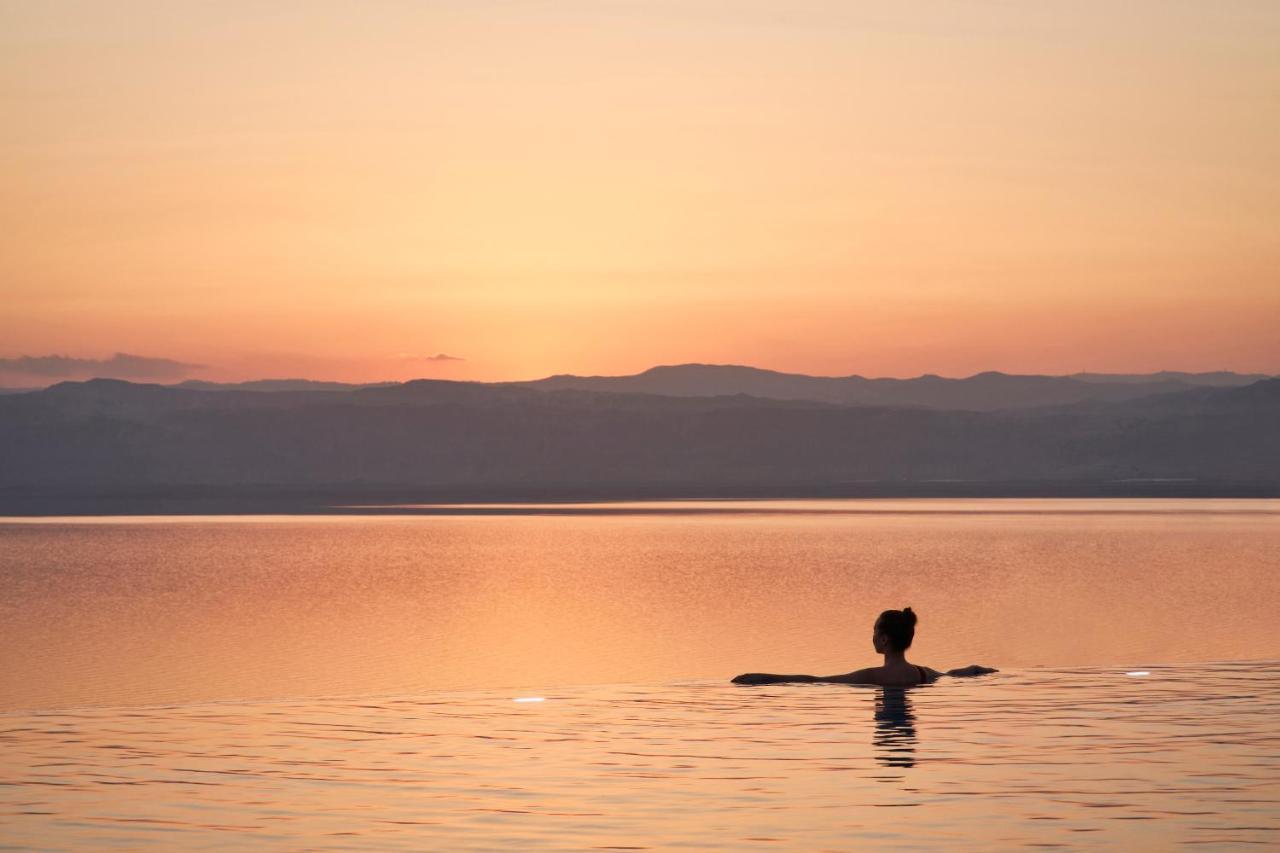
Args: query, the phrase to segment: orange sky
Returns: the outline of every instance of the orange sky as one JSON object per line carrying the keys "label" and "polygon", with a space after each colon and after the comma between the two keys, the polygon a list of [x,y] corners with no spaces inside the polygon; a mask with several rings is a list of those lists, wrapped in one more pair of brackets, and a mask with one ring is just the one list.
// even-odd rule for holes
{"label": "orange sky", "polygon": [[624,373],[681,361],[741,363],[810,373],[884,375],[1229,369],[1280,373],[1280,2],[865,2],[842,0],[582,2],[81,2],[0,0],[0,358],[54,354],[103,359],[118,351],[208,365],[190,375],[218,379],[287,375],[360,380],[430,376],[486,379],[527,378],[559,372]]}

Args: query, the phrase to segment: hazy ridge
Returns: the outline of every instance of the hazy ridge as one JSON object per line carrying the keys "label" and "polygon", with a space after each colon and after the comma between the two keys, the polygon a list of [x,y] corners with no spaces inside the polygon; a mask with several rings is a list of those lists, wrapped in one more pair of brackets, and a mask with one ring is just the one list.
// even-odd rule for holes
{"label": "hazy ridge", "polygon": [[1021,375],[990,371],[961,379],[926,374],[912,379],[808,376],[734,365],[691,364],[655,367],[632,376],[589,376],[559,375],[516,385],[546,389],[567,389],[697,396],[744,394],[765,398],[801,400],[847,405],[880,406],[918,406],[941,409],[991,410],[1075,403],[1090,400],[1119,401],[1201,387],[1238,387],[1271,377],[1259,374],[1162,372],[1142,375],[1080,373],[1067,376]]}
{"label": "hazy ridge", "polygon": [[[64,383],[39,392],[0,397],[0,485],[11,508],[29,494],[199,487],[261,487],[465,490],[469,497],[518,488],[533,496],[565,488],[670,493],[760,491],[803,493],[859,483],[1145,481],[1248,483],[1248,493],[1272,493],[1280,482],[1280,378],[1227,388],[1213,384],[1116,400],[1104,395],[1050,406],[1022,402],[991,410],[994,399],[1020,388],[1033,400],[1076,393],[1077,386],[1130,391],[1153,383],[1090,383],[1072,378],[1066,392],[1046,393],[1044,379],[985,374],[948,385],[945,394],[971,389],[978,404],[950,410],[914,405],[856,405],[733,394],[688,396],[697,382],[725,371],[671,368],[640,374],[648,382],[674,378],[685,383],[686,396],[565,388],[563,376],[539,383],[492,384],[422,380],[393,385],[292,390],[211,389],[138,384],[114,380]],[[729,375],[771,383],[783,380],[734,370]],[[937,388],[938,379],[907,387],[912,392]]]}

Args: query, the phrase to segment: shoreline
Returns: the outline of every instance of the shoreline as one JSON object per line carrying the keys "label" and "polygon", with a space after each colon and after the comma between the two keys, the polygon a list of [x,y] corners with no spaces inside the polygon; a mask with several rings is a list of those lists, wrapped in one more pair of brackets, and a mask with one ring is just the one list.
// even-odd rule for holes
{"label": "shoreline", "polygon": [[0,487],[0,516],[23,517],[190,515],[514,514],[506,505],[521,504],[519,514],[530,514],[539,506],[548,514],[562,513],[564,504],[602,504],[630,502],[873,499],[911,498],[916,499],[1273,499],[1280,498],[1280,484],[1267,481],[1215,481],[1189,479],[1116,479],[1045,481],[887,481],[780,485],[758,484],[655,484],[611,485],[569,484],[442,485],[364,484],[303,486],[263,485],[223,486],[196,485],[95,488]]}

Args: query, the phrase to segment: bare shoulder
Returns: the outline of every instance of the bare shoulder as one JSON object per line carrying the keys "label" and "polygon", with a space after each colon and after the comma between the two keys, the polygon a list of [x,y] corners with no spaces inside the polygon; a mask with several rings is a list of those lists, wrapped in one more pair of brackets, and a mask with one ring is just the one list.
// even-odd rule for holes
{"label": "bare shoulder", "polygon": [[883,667],[871,667],[853,671],[847,676],[849,683],[858,684],[870,684],[874,685],[883,683]]}
{"label": "bare shoulder", "polygon": [[826,676],[818,676],[812,680],[821,682],[843,684],[876,684],[880,683],[877,677],[877,669],[872,668],[854,671],[849,673]]}

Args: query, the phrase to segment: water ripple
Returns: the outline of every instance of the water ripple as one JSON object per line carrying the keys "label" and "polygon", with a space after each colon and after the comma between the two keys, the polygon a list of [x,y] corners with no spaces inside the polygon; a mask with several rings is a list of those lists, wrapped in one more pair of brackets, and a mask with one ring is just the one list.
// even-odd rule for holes
{"label": "water ripple", "polygon": [[1280,664],[1236,663],[1152,668],[1150,678],[1127,678],[1115,669],[1028,670],[904,691],[813,685],[746,688],[719,683],[560,689],[540,703],[512,703],[510,695],[482,692],[377,698],[230,703],[0,714],[0,811],[5,845],[59,850],[103,845],[202,844],[302,847],[642,848],[776,845],[804,848],[951,846],[994,847],[1098,844],[1137,848],[1183,843],[1216,846],[1279,843]]}

